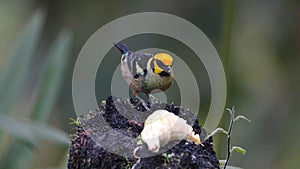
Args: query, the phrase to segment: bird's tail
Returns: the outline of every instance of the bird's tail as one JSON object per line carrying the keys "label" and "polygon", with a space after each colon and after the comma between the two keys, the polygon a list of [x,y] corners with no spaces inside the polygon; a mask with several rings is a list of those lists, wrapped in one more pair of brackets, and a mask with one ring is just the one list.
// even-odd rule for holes
{"label": "bird's tail", "polygon": [[116,42],[114,43],[113,43],[116,48],[123,54],[125,54],[129,52],[130,50],[126,45],[120,42]]}

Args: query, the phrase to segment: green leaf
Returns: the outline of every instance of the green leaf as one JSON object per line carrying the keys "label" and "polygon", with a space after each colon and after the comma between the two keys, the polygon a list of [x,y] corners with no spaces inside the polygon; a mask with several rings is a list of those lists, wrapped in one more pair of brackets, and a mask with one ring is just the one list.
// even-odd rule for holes
{"label": "green leaf", "polygon": [[70,142],[69,143],[70,139],[67,133],[66,133],[61,130],[60,130],[48,125],[43,125],[39,123],[33,123],[31,126],[32,131],[39,140],[47,140],[63,145],[67,146]]}
{"label": "green leaf", "polygon": [[[48,52],[46,61],[43,69],[40,75],[39,91],[36,102],[31,115],[31,119],[41,124],[46,123],[53,109],[54,105],[57,100],[59,92],[60,87],[63,80],[62,78],[67,64],[67,60],[71,47],[72,40],[72,36],[70,32],[66,30],[62,30],[59,34],[54,41]],[[42,133],[47,131],[41,130],[34,130],[41,136],[48,139],[55,138],[55,140],[62,143],[66,143],[67,139],[62,136],[60,136],[56,133],[41,135]],[[32,158],[32,152],[25,152],[19,155],[23,161],[30,161]],[[24,167],[23,163],[18,163],[17,168],[20,166]]]}
{"label": "green leaf", "polygon": [[141,136],[140,134],[136,139],[137,141],[137,145],[142,145],[143,143]]}
{"label": "green leaf", "polygon": [[[11,55],[8,58],[1,71],[0,80],[0,91],[1,95],[0,100],[0,107],[3,113],[8,114],[12,105],[20,94],[20,91],[24,85],[27,76],[35,53],[38,45],[38,41],[41,34],[44,21],[45,17],[42,11],[38,10],[31,16],[29,20],[25,25],[21,32],[17,37],[16,42],[12,49]],[[1,130],[2,130],[24,141],[28,145],[32,146],[36,146],[36,139],[34,135],[27,125],[22,122],[16,121],[8,116],[1,118]],[[3,153],[5,154],[10,153],[14,159],[14,165],[15,163],[15,159],[18,154],[14,154],[12,151],[16,150],[18,146],[11,144],[16,141],[12,141],[4,145],[6,148]],[[1,159],[0,163],[2,163],[3,167],[7,169],[6,164],[10,164],[10,157],[9,154],[7,159]]]}
{"label": "green leaf", "polygon": [[40,11],[36,11],[24,27],[21,33],[18,37],[15,45],[12,51],[11,56],[9,56],[7,61],[1,71],[0,80],[0,91],[1,95],[0,100],[0,106],[3,113],[8,113],[11,107],[18,95],[20,90],[22,87],[27,76],[29,68],[33,58],[38,42],[39,37],[41,33],[44,19],[44,14]]}
{"label": "green leaf", "polygon": [[77,119],[72,118],[68,118],[72,121],[68,124],[73,124],[77,126],[80,126],[80,124]]}
{"label": "green leaf", "polygon": [[209,134],[209,135],[205,137],[204,141],[208,139],[208,138],[220,133],[227,134],[229,133],[224,129],[222,128],[218,128],[216,129]]}
{"label": "green leaf", "polygon": [[[10,135],[24,142],[23,144],[13,144],[10,149],[9,157],[3,166],[12,165],[11,169],[12,168],[26,168],[30,163],[30,159],[32,159],[32,154],[33,148],[37,147],[38,142],[41,140],[47,140],[66,146],[69,144],[69,140],[68,134],[64,132],[47,125],[42,125],[39,123],[27,123],[20,120],[17,120],[4,114],[0,113],[0,129]],[[15,163],[17,158],[20,162]]]}
{"label": "green leaf", "polygon": [[72,35],[69,31],[63,30],[65,31],[61,31],[48,52],[46,61],[41,76],[40,74],[39,92],[35,106],[32,115],[32,119],[36,120],[40,122],[46,122],[49,116],[58,97],[60,87],[63,81],[63,77],[67,63],[67,59],[71,48],[72,39]]}
{"label": "green leaf", "polygon": [[241,120],[244,120],[250,123],[251,123],[251,120],[245,117],[246,116],[238,115],[234,120],[234,122]]}
{"label": "green leaf", "polygon": [[11,135],[20,139],[26,143],[32,146],[36,146],[37,144],[36,138],[29,125],[23,122],[19,121],[16,120],[0,112],[0,130],[1,130]]}
{"label": "green leaf", "polygon": [[69,141],[69,139],[68,135],[64,132],[47,125],[43,125],[39,123],[27,123],[20,120],[17,120],[2,113],[0,113],[0,130],[1,130],[23,141],[32,146],[36,146],[38,141],[42,139],[47,140],[65,145],[68,145]]}
{"label": "green leaf", "polygon": [[226,160],[219,160],[220,166],[224,166],[226,162]]}
{"label": "green leaf", "polygon": [[247,154],[246,153],[246,150],[244,148],[237,146],[232,146],[231,151],[230,149],[231,152],[235,151],[243,155]]}

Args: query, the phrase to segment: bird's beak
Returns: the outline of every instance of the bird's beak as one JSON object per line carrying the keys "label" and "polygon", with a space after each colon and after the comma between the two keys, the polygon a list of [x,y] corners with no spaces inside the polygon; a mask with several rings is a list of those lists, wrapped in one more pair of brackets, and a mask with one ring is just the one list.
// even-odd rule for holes
{"label": "bird's beak", "polygon": [[169,66],[167,68],[167,73],[169,73],[170,74],[172,70],[172,68],[173,67]]}

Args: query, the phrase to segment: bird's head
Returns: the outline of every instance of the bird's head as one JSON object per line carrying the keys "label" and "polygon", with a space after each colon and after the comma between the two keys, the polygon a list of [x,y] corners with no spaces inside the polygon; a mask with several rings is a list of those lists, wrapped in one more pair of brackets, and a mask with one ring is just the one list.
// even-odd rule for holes
{"label": "bird's head", "polygon": [[166,53],[157,53],[153,58],[153,72],[162,76],[170,76],[171,72],[172,72],[173,60],[172,56]]}

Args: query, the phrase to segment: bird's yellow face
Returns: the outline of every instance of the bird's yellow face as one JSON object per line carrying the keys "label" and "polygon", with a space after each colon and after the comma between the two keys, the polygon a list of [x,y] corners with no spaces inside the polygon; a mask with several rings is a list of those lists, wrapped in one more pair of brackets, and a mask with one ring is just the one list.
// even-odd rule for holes
{"label": "bird's yellow face", "polygon": [[159,74],[163,72],[164,70],[165,72],[170,74],[171,72],[172,67],[173,63],[173,57],[166,53],[159,53],[155,55],[154,54],[153,60],[154,58],[154,72],[155,74]]}

